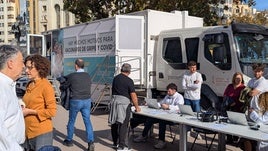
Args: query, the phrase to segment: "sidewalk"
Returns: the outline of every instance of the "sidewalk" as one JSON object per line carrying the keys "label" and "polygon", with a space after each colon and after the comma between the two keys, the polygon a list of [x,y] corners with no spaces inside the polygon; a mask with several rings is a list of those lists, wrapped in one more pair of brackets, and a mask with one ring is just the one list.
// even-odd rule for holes
{"label": "sidewalk", "polygon": [[[58,104],[58,109],[57,116],[53,119],[54,125],[54,138],[53,145],[60,147],[62,151],[84,151],[87,149],[87,145],[85,135],[85,130],[81,114],[78,114],[77,119],[75,126],[75,134],[73,140],[75,146],[69,147],[62,145],[62,143],[66,136],[66,127],[68,120],[68,112]],[[108,113],[103,110],[105,109],[97,109],[91,116],[91,120],[93,125],[95,138],[95,151],[115,151],[111,147],[112,143],[111,139],[112,140],[110,132],[110,128],[107,121],[108,117]],[[157,143],[157,139],[158,129],[155,127],[153,137],[148,139],[147,143],[132,143],[133,138],[140,134],[142,132],[143,126],[138,126],[140,127],[135,128],[134,137],[130,131],[130,137],[129,141],[133,151],[157,151],[153,147],[154,144]],[[161,151],[178,151],[179,147],[178,132],[179,132],[178,128],[172,127],[173,131],[173,134],[176,133],[176,138],[174,143],[172,145],[172,139],[170,136],[169,128],[167,128],[166,135],[167,147]],[[200,151],[204,151],[208,149],[205,148],[205,144],[204,135],[202,140],[197,140],[193,150]],[[232,151],[240,151],[239,148],[233,146],[227,145],[225,150]],[[214,141],[211,151],[217,151],[217,137]],[[193,140],[190,136],[187,146],[188,150],[190,150]],[[208,142],[209,144],[211,139],[210,138]],[[211,134],[207,136],[212,137]]]}

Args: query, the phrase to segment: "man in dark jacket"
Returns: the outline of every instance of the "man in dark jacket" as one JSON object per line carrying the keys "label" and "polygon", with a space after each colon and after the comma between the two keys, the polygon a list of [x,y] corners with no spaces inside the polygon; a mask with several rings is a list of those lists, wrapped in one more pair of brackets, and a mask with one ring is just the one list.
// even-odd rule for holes
{"label": "man in dark jacket", "polygon": [[73,144],[72,140],[74,131],[74,126],[75,122],[78,112],[81,112],[86,129],[86,136],[88,144],[88,151],[94,151],[94,138],[93,129],[90,118],[91,100],[91,79],[89,75],[89,74],[84,71],[84,61],[81,59],[77,59],[75,62],[75,68],[76,72],[74,72],[66,76],[68,83],[69,81],[71,94],[70,100],[69,119],[67,126],[67,137],[64,141],[63,144],[67,146],[72,146]]}

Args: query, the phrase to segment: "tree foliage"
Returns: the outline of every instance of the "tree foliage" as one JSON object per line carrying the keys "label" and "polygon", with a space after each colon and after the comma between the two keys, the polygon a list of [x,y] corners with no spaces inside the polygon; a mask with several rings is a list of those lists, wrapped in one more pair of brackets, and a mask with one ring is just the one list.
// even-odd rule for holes
{"label": "tree foliage", "polygon": [[[219,4],[224,4],[226,0],[63,0],[64,4],[64,10],[67,10],[75,14],[76,19],[76,23],[86,22],[98,19],[105,18],[118,14],[122,14],[149,9],[169,12],[174,10],[183,11],[187,10],[191,16],[195,16],[200,17],[204,19],[204,26],[214,25],[218,23],[221,17],[217,15],[218,7]],[[245,16],[233,16],[232,18],[239,22],[248,22],[267,25],[267,21],[263,14],[258,14],[255,19],[251,18],[249,15]],[[236,4],[244,3],[250,6],[254,6],[256,4],[255,0],[232,0]],[[228,9],[228,7],[224,7],[224,11]]]}
{"label": "tree foliage", "polygon": [[75,14],[78,23],[85,22],[97,19],[106,18],[110,16],[113,16],[117,14],[123,14],[142,10],[149,9],[164,11],[169,12],[175,10],[181,10],[179,11],[187,10],[189,13],[189,15],[203,17],[205,25],[211,25],[217,23],[218,17],[213,9],[211,9],[211,6],[217,7],[220,0],[63,0],[64,4],[64,10],[67,10]]}
{"label": "tree foliage", "polygon": [[232,19],[236,21],[236,22],[245,23],[249,23],[261,25],[266,26],[268,26],[268,20],[266,16],[266,13],[264,12],[259,12],[261,13],[257,13],[254,17],[250,15],[246,15],[242,16],[243,15],[239,15],[235,16],[237,15],[232,16]]}

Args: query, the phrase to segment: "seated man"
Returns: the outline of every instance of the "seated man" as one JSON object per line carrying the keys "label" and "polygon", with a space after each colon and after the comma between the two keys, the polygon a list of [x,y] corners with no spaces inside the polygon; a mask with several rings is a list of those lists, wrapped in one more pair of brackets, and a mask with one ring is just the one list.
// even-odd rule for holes
{"label": "seated man", "polygon": [[[174,124],[171,122],[167,121],[148,117],[145,122],[144,125],[145,126],[143,131],[141,135],[134,139],[134,142],[145,142],[147,138],[148,133],[154,123],[159,123],[159,141],[154,147],[158,149],[162,149],[162,148],[166,147],[165,139],[165,135],[166,125],[169,124]],[[182,95],[177,92],[177,87],[174,83],[170,83],[167,87],[167,94],[163,100],[159,102],[159,107],[160,105],[162,109],[167,110],[171,110],[171,112],[179,112],[179,109],[178,104],[184,104],[184,100]]]}

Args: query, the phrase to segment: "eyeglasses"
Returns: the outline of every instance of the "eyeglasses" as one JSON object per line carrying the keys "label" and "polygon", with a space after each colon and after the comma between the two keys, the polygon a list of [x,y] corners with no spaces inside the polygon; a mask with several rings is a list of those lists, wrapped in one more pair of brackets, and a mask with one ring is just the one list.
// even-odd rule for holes
{"label": "eyeglasses", "polygon": [[25,71],[27,68],[30,72],[33,68],[36,68],[33,66],[25,66]]}

